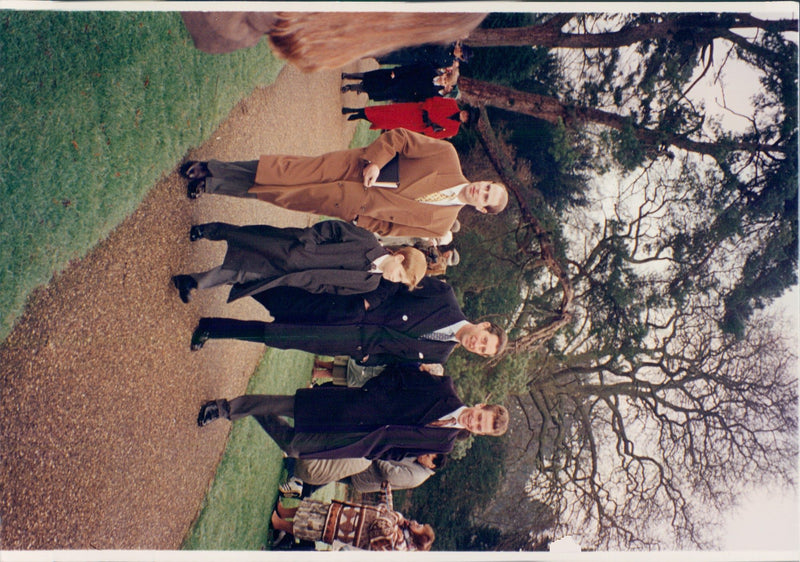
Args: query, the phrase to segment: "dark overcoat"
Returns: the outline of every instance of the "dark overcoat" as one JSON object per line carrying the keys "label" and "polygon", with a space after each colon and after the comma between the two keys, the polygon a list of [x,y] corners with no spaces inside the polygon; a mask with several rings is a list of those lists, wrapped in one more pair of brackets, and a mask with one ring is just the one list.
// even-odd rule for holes
{"label": "dark overcoat", "polygon": [[381,273],[370,272],[371,263],[379,257],[390,253],[379,244],[373,233],[343,221],[328,220],[307,228],[279,228],[267,225],[236,226],[223,223],[210,223],[205,227],[207,239],[228,241],[228,248],[222,268],[258,274],[260,278],[254,281],[233,285],[228,302],[279,286],[291,286],[313,293],[349,295],[374,291],[381,281]]}
{"label": "dark overcoat", "polygon": [[[331,449],[300,455],[311,458],[354,458],[361,457],[400,460],[406,456],[437,452],[446,453],[452,450],[454,442],[465,435],[466,430],[425,426],[465,405],[456,394],[451,377],[440,377],[421,372],[413,365],[392,365],[359,388],[330,386],[298,390],[295,396],[294,424],[296,432],[326,434],[339,446]],[[346,434],[348,439],[339,439]]]}
{"label": "dark overcoat", "polygon": [[[300,349],[319,354],[348,354],[365,365],[377,365],[408,361],[431,363],[444,363],[457,345],[455,341],[438,341],[425,339],[420,336],[452,325],[466,319],[450,286],[435,278],[425,276],[417,289],[410,291],[403,286],[382,281],[377,290],[361,295],[317,295],[287,287],[281,287],[257,294],[253,297],[266,307],[276,320],[266,328],[270,335],[263,340],[267,345],[284,349]],[[364,300],[370,303],[369,310],[364,309]]]}

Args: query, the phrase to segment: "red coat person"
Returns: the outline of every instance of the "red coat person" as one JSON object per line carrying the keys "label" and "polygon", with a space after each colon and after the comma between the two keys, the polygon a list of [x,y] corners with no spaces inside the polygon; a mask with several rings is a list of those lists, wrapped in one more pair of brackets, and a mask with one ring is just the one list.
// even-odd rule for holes
{"label": "red coat person", "polygon": [[441,97],[434,97],[421,102],[398,103],[385,105],[370,106],[361,109],[343,108],[342,113],[351,113],[349,120],[361,118],[371,122],[371,129],[386,130],[402,128],[416,132],[432,138],[442,139],[455,136],[458,132],[460,125],[467,122],[469,118],[469,112],[459,108],[455,99]]}

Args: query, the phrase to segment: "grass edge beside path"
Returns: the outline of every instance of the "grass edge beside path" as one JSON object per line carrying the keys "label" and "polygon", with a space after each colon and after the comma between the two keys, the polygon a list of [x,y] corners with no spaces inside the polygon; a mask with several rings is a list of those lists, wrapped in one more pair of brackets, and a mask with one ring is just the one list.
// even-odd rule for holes
{"label": "grass edge beside path", "polygon": [[84,256],[137,208],[154,184],[177,165],[191,147],[200,145],[223,121],[235,105],[257,87],[273,82],[284,63],[275,59],[264,40],[256,47],[224,55],[210,55],[195,49],[178,13],[114,12],[1,11],[0,16],[0,76],[4,77],[0,86],[0,143],[0,197],[4,201],[0,221],[0,341],[5,339],[24,308],[29,294],[74,260]]}
{"label": "grass edge beside path", "polygon": [[[247,418],[231,424],[229,439],[215,475],[198,514],[180,548],[190,550],[257,550],[271,542],[268,529],[270,516],[278,494],[277,486],[283,472],[283,459],[281,451],[253,418]],[[314,355],[305,352],[268,349],[248,384],[246,394],[291,394],[309,384]],[[213,423],[230,424],[225,419]]]}

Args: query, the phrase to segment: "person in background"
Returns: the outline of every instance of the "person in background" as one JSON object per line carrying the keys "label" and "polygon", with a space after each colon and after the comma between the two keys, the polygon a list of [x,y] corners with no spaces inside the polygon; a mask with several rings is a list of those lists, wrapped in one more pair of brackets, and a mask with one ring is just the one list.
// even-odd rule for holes
{"label": "person in background", "polygon": [[463,45],[460,40],[448,45],[434,44],[429,44],[399,49],[386,54],[375,57],[381,65],[407,65],[419,63],[430,63],[440,67],[448,67],[455,61],[466,64],[471,58],[473,53],[470,47]]}
{"label": "person in background", "polygon": [[443,139],[455,136],[459,131],[461,125],[472,124],[476,122],[479,114],[475,108],[467,109],[461,109],[455,99],[438,97],[429,98],[422,102],[412,102],[370,106],[362,108],[342,107],[342,114],[348,114],[348,120],[364,119],[371,123],[370,129],[377,130],[389,130],[397,128],[402,128],[416,132],[432,138]]}
{"label": "person in background", "polygon": [[[335,550],[342,549],[348,550],[353,549],[379,551],[429,551],[436,536],[431,526],[407,519],[393,508],[390,485],[383,485],[383,502],[378,506],[345,502],[334,500],[329,504],[309,499],[303,499],[297,508],[285,508],[280,501],[272,515],[271,522],[274,529],[293,535],[298,539],[308,541],[318,541],[333,545]],[[357,526],[352,523],[358,521]]]}
{"label": "person in background", "polygon": [[357,73],[342,73],[341,77],[345,80],[354,80],[358,83],[344,85],[341,89],[342,93],[350,92],[365,93],[372,101],[419,102],[432,97],[449,95],[457,84],[459,76],[459,64],[456,60],[452,65],[444,68],[439,68],[429,63],[421,63],[405,66],[399,66],[391,68],[382,68],[370,71]]}

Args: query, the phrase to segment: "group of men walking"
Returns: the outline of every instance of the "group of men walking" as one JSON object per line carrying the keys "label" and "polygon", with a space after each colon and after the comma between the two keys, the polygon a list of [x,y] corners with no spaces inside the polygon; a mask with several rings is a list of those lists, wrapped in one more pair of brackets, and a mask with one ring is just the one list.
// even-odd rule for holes
{"label": "group of men walking", "polygon": [[451,143],[399,128],[384,133],[369,146],[311,157],[268,155],[249,162],[188,162],[180,171],[188,179],[187,195],[191,198],[214,194],[258,199],[289,209],[339,218],[304,229],[279,229],[264,225],[241,227],[219,223],[192,226],[189,239],[227,240],[228,250],[223,264],[209,272],[179,275],[172,279],[184,303],[190,301],[193,290],[232,284],[230,300],[250,296],[267,308],[275,320],[269,323],[225,318],[201,318],[191,338],[191,350],[200,350],[212,340],[233,339],[263,343],[281,349],[297,349],[321,355],[348,355],[362,366],[385,366],[381,373],[357,388],[325,385],[297,391],[294,396],[250,395],[209,401],[199,410],[198,425],[205,426],[222,417],[232,421],[252,415],[288,456],[296,458],[308,475],[338,459],[351,459],[363,471],[377,463],[407,463],[452,451],[455,441],[469,434],[499,435],[507,431],[508,411],[500,405],[466,406],[457,395],[450,377],[432,375],[420,366],[444,363],[457,345],[481,356],[494,356],[505,348],[507,337],[501,328],[489,322],[473,323],[465,317],[449,284],[424,274],[424,255],[410,247],[391,252],[379,244],[375,235],[436,238],[449,233],[461,209],[467,205],[482,213],[498,213],[506,207],[509,197],[503,184],[490,181],[471,182],[463,176],[457,154]]}

